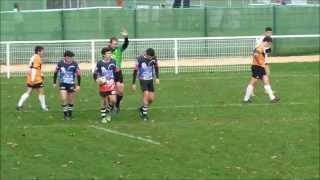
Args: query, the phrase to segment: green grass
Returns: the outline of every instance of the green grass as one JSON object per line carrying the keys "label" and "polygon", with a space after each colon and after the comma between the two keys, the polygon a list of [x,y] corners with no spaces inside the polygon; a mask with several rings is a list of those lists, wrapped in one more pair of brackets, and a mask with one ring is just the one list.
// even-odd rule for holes
{"label": "green grass", "polygon": [[[309,63],[272,64],[272,87],[281,98],[280,104],[270,104],[260,83],[253,104],[243,106],[241,102],[245,87],[248,82],[250,73],[184,73],[177,75],[161,74],[161,85],[156,88],[157,98],[150,111],[150,122],[141,122],[135,109],[140,103],[141,93],[132,94],[128,88],[131,77],[126,76],[126,95],[124,99],[121,113],[113,117],[113,122],[107,126],[99,123],[99,99],[96,86],[89,77],[83,78],[82,87],[75,105],[75,118],[71,121],[63,121],[59,103],[58,91],[50,87],[50,81],[46,85],[47,100],[50,112],[41,112],[35,93],[26,102],[23,112],[15,112],[15,106],[24,89],[24,78],[1,79],[1,179],[8,180],[41,179],[47,180],[54,179],[236,179],[319,179],[319,63]],[[108,128],[119,132],[142,137],[162,143],[158,145],[92,128],[91,125]],[[47,81],[51,80],[48,76]]]}

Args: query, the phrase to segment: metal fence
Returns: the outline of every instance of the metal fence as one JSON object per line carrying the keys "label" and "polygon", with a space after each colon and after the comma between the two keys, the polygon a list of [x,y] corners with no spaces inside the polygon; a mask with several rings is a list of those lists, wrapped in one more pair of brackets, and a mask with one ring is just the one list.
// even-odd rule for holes
{"label": "metal fence", "polygon": [[[155,48],[157,57],[160,62],[162,72],[174,73],[185,72],[212,72],[235,71],[243,71],[247,70],[251,61],[252,52],[255,46],[257,36],[232,36],[234,37],[180,38],[140,39],[130,39],[129,45],[124,54],[123,69],[125,73],[129,72],[134,65],[135,59],[138,55],[143,54],[144,50],[150,47]],[[96,62],[102,58],[100,52],[103,47],[107,46],[107,40],[81,40],[63,41],[17,41],[1,42],[0,51],[1,75],[5,75],[9,78],[12,76],[23,76],[28,69],[28,63],[30,58],[33,54],[33,50],[36,45],[42,45],[45,49],[45,54],[43,58],[43,71],[46,73],[52,73],[57,62],[62,59],[63,51],[70,50],[76,53],[75,58],[84,73],[90,74],[92,72]],[[315,35],[301,35],[273,36],[273,56],[287,56],[298,55],[319,54],[320,34]]]}

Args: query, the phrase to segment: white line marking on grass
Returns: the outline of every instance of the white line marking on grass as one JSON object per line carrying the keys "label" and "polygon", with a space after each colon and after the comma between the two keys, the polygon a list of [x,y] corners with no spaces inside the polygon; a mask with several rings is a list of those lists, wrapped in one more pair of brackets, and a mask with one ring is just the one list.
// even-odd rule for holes
{"label": "white line marking on grass", "polygon": [[100,130],[110,133],[126,137],[133,139],[139,140],[149,143],[157,145],[160,145],[160,142],[157,142],[153,140],[144,138],[139,136],[135,136],[130,134],[124,133],[114,130],[112,130],[110,129],[97,126],[94,126],[93,125],[89,126],[89,127]]}

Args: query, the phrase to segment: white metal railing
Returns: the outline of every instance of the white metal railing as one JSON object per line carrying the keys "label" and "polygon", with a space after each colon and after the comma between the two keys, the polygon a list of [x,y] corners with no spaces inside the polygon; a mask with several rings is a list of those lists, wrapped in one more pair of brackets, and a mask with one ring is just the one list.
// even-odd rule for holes
{"label": "white metal railing", "polygon": [[[240,71],[247,70],[255,44],[257,36],[234,36],[230,37],[202,37],[184,38],[130,39],[129,47],[125,50],[123,65],[124,70],[133,67],[136,56],[143,53],[145,49],[151,47],[155,49],[162,68],[162,72],[172,72],[176,73],[183,72],[222,71]],[[74,51],[76,55],[75,57],[83,70],[89,73],[93,71],[97,60],[101,59],[100,50],[107,45],[107,39],[93,39],[91,40],[68,40],[46,41],[14,41],[0,42],[0,52],[1,74],[9,78],[13,75],[24,75],[30,58],[33,53],[34,46],[41,45],[45,47],[45,55],[43,58],[43,68],[45,72],[52,72],[56,63],[62,58],[63,51],[68,50]],[[305,43],[315,39],[319,40],[320,34],[312,35],[277,35],[272,37],[276,40],[303,40]],[[312,48],[317,49],[318,45],[308,43],[308,49]]]}

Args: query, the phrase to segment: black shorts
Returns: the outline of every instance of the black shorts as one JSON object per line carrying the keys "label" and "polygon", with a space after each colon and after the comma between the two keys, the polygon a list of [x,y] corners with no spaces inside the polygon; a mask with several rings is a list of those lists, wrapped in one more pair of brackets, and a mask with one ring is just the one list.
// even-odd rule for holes
{"label": "black shorts", "polygon": [[123,77],[122,70],[120,70],[116,73],[118,74],[118,78],[115,79],[115,82],[118,82],[123,83]]}
{"label": "black shorts", "polygon": [[31,85],[32,84],[27,84],[27,87],[29,87],[33,89],[43,88],[44,87],[43,83],[39,83],[35,84]]}
{"label": "black shorts", "polygon": [[140,80],[140,85],[141,89],[143,92],[146,91],[154,92],[154,87],[153,80]]}
{"label": "black shorts", "polygon": [[116,95],[116,91],[111,91],[107,92],[99,92],[100,96],[102,97],[106,97],[112,95]]}
{"label": "black shorts", "polygon": [[71,93],[75,92],[75,84],[60,83],[60,90],[65,90],[69,93]]}
{"label": "black shorts", "polygon": [[252,73],[252,77],[258,79],[262,79],[265,74],[266,76],[266,73],[265,68],[261,67],[262,66],[252,65],[251,67]]}

